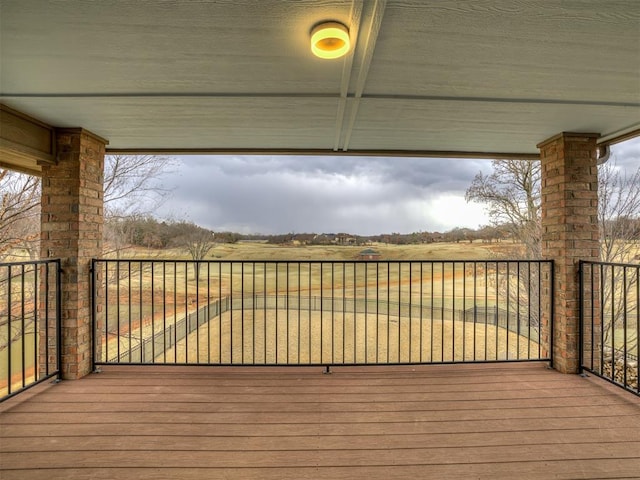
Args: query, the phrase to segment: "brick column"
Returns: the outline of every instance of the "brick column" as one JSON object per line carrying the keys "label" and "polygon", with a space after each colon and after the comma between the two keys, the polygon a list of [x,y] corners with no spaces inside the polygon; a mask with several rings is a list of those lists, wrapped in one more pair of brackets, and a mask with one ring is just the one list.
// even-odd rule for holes
{"label": "brick column", "polygon": [[76,379],[90,373],[92,332],[91,327],[90,259],[102,255],[103,217],[103,188],[104,160],[106,141],[83,129],[56,129],[58,160],[57,165],[42,165],[42,177],[41,258],[60,258],[62,265],[62,378]]}
{"label": "brick column", "polygon": [[564,373],[576,373],[579,368],[579,305],[578,260],[599,260],[599,235],[597,218],[598,198],[598,189],[596,154],[596,134],[561,133],[539,144],[542,166],[542,248],[543,258],[555,260],[555,280],[553,342],[554,367]]}

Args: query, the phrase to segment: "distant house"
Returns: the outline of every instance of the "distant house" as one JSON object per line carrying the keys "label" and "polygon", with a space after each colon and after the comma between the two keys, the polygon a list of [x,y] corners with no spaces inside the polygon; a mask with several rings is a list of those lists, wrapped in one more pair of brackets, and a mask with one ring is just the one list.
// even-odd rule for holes
{"label": "distant house", "polygon": [[356,238],[348,234],[344,233],[338,233],[335,237],[333,242],[339,245],[352,245],[356,244],[357,240]]}
{"label": "distant house", "polygon": [[375,250],[371,249],[372,248],[368,248],[364,250],[362,250],[359,254],[359,259],[362,260],[378,260],[381,258],[381,254]]}

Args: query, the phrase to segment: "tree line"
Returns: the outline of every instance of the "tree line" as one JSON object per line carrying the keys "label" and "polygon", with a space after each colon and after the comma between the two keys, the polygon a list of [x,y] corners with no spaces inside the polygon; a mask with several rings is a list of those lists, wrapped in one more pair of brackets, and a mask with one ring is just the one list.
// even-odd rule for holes
{"label": "tree line", "polygon": [[228,231],[214,231],[200,226],[192,222],[160,219],[150,216],[133,216],[109,220],[109,230],[118,231],[121,239],[128,245],[156,249],[184,246],[190,239],[203,236],[215,243],[259,242],[271,244],[328,245],[365,245],[373,243],[381,243],[401,245],[443,242],[469,242],[481,240],[489,243],[502,241],[510,239],[510,226],[484,226],[478,229],[464,228],[455,228],[445,232],[429,232],[423,231],[406,234],[393,233],[363,236],[346,232],[338,233],[314,233],[258,234],[246,234]]}

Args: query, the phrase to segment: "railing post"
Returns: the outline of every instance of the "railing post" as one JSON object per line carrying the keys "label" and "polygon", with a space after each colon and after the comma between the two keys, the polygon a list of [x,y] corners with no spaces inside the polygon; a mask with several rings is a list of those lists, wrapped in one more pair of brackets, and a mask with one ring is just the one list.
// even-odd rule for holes
{"label": "railing post", "polygon": [[579,338],[579,364],[578,373],[582,375],[584,371],[584,367],[585,337],[585,300],[584,289],[585,291],[584,272],[585,262],[580,259],[578,270],[579,300],[579,322],[578,326]]}
{"label": "railing post", "polygon": [[96,297],[97,284],[96,279],[96,260],[92,258],[90,268],[90,287],[91,291],[90,298],[91,302],[90,307],[91,313],[91,317],[92,339],[90,352],[91,356],[91,371],[96,372],[96,356],[98,331],[96,310],[97,306]]}
{"label": "railing post", "polygon": [[549,345],[549,364],[550,368],[555,368],[555,357],[554,350],[555,352],[554,342],[555,320],[555,297],[557,293],[556,291],[555,272],[555,261],[551,260],[550,263],[550,278],[548,296],[547,294],[549,305],[548,337]]}
{"label": "railing post", "polygon": [[62,276],[63,272],[60,259],[55,259],[57,272],[56,277],[56,353],[56,361],[57,379],[62,380],[63,337],[62,330]]}

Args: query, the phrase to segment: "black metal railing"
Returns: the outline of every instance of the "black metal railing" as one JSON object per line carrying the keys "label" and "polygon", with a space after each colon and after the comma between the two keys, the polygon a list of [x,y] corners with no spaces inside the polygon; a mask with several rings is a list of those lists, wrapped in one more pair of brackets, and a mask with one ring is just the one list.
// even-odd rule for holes
{"label": "black metal railing", "polygon": [[6,263],[0,264],[0,402],[22,391],[47,379],[59,376],[60,372],[61,339],[60,260],[47,260],[41,261]]}
{"label": "black metal railing", "polygon": [[550,360],[551,347],[548,343],[552,314],[553,262],[546,261],[210,261],[106,260],[93,260],[94,364],[314,365],[400,364]]}
{"label": "black metal railing", "polygon": [[640,385],[638,377],[638,359],[640,355],[640,347],[637,334],[640,330],[640,312],[638,302],[640,298],[640,265],[581,261],[580,266],[580,290],[581,294],[580,307],[581,368],[618,385],[640,396]]}

